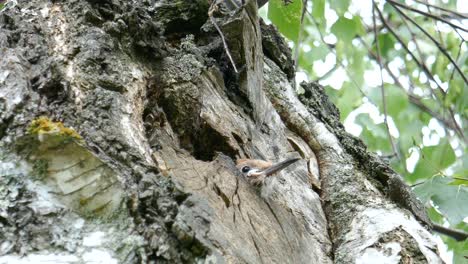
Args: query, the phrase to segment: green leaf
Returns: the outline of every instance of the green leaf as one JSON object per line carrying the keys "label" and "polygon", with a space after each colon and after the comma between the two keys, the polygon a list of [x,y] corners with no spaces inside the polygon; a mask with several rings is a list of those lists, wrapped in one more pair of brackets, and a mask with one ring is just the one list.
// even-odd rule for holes
{"label": "green leaf", "polygon": [[437,205],[442,213],[446,215],[447,219],[452,225],[461,222],[468,214],[468,206],[466,206],[468,203],[468,192],[467,188],[462,186],[457,186],[460,188],[442,188],[446,191],[452,193],[439,193],[431,198],[436,206]]}
{"label": "green leaf", "polygon": [[446,168],[454,162],[456,158],[455,154],[451,146],[448,141],[449,140],[445,138],[441,140],[437,146],[424,147],[422,152],[423,158],[432,162],[434,166],[441,170]]}
{"label": "green leaf", "polygon": [[365,29],[359,16],[355,16],[351,19],[341,16],[332,26],[330,30],[338,39],[340,41],[345,44],[345,49],[356,49],[352,44],[351,46],[351,41],[358,35],[365,35]]}
{"label": "green leaf", "polygon": [[364,59],[367,53],[367,51],[358,48],[353,45],[347,45],[348,47],[346,52],[347,59],[349,62],[348,77],[358,86],[362,87],[364,84],[364,72],[366,68],[366,62]]}
{"label": "green leaf", "polygon": [[406,153],[408,149],[412,147],[419,146],[422,142],[422,136],[423,138],[422,131],[421,131],[424,125],[420,120],[416,119],[414,119],[414,121],[404,125],[403,126],[401,122],[396,122],[396,125],[398,129],[400,135],[398,141],[399,144]]}
{"label": "green leaf", "polygon": [[[380,53],[383,58],[388,58],[388,55],[391,50],[394,49],[394,48],[396,41],[394,37],[389,33],[382,33],[378,35],[378,40]],[[374,49],[375,54],[377,54],[375,48]]]}
{"label": "green leaf", "polygon": [[[407,108],[409,104],[407,95],[403,90],[399,88],[392,84],[384,83],[384,90],[388,114],[393,117],[397,118],[403,110]],[[373,103],[376,103],[379,109],[380,113],[384,114],[383,104],[382,100],[381,87],[370,88],[368,95],[371,99]]]}
{"label": "green leaf", "polygon": [[331,8],[337,12],[337,14],[341,15],[345,13],[347,11],[350,4],[350,0],[334,0],[329,2]]}
{"label": "green leaf", "polygon": [[312,10],[312,16],[317,19],[320,20],[324,19],[325,4],[325,0],[313,0],[312,3],[313,3]]}
{"label": "green leaf", "polygon": [[449,107],[453,106],[456,112],[461,113],[466,109],[468,108],[468,96],[465,95],[468,94],[468,85],[464,85],[464,81],[460,78],[457,78],[457,76],[453,76],[455,77],[449,82],[449,89],[445,98],[444,103],[445,107]]}
{"label": "green leaf", "polygon": [[384,85],[387,108],[387,113],[393,117],[397,117],[400,114],[402,110],[408,107],[409,101],[408,103],[408,98],[405,92],[395,86],[391,85]]}
{"label": "green leaf", "polygon": [[436,57],[436,60],[432,66],[431,71],[434,75],[438,75],[440,77],[438,78],[444,79],[448,76],[445,72],[447,68],[447,67],[450,62],[445,55],[441,54]]}
{"label": "green leaf", "polygon": [[366,32],[365,28],[363,24],[360,16],[353,16],[352,20],[354,24],[356,29],[356,33],[361,36],[365,35],[366,33]]}
{"label": "green leaf", "polygon": [[342,16],[333,24],[331,28],[331,32],[340,40],[350,45],[352,43],[350,43],[357,34],[359,30],[355,20],[346,18]]}
{"label": "green leaf", "polygon": [[427,211],[428,215],[431,220],[432,221],[436,223],[443,224],[444,219],[443,215],[442,215],[434,209],[435,208],[431,206]]}
{"label": "green leaf", "polygon": [[420,159],[417,164],[415,168],[413,173],[406,175],[405,178],[408,182],[413,183],[417,182],[419,180],[423,179],[427,179],[438,173],[438,170],[431,164],[424,160]]}
{"label": "green leaf", "polygon": [[356,87],[349,82],[344,82],[342,87],[340,90],[328,89],[326,90],[332,99],[335,99],[334,102],[340,111],[340,118],[343,122],[351,111],[352,111],[358,107],[362,104],[362,98],[359,92]]}
{"label": "green leaf", "polygon": [[408,181],[414,182],[419,179],[429,178],[430,177],[437,174],[455,162],[456,157],[454,152],[447,139],[443,138],[436,146],[423,147],[421,152],[421,156],[416,166],[415,170],[412,174],[408,176]]}
{"label": "green leaf", "polygon": [[[453,184],[463,184],[467,185],[468,183],[468,155],[466,154],[461,157],[462,158],[457,160],[457,162],[452,168],[454,172],[452,176],[456,177],[460,179],[454,181]],[[463,152],[467,154],[467,151]]]}
{"label": "green leaf", "polygon": [[304,56],[304,58],[310,61],[315,61],[320,60],[324,61],[326,57],[330,52],[328,48],[324,45],[320,44],[318,47],[312,46],[310,51],[306,52]]}
{"label": "green leaf", "polygon": [[277,27],[282,34],[286,37],[291,40],[295,43],[297,43],[299,34],[301,17],[302,11],[302,0],[293,0],[290,4],[285,5],[283,0],[270,0],[268,8],[268,17]]}
{"label": "green leaf", "polygon": [[403,175],[407,174],[408,172],[405,166],[405,164],[398,159],[394,158],[393,158],[389,160],[389,164],[391,165],[392,169],[394,169],[398,174]]}
{"label": "green leaf", "polygon": [[379,150],[388,153],[392,151],[387,132],[386,128],[384,123],[376,124],[373,121],[367,113],[357,115],[355,123],[362,126],[362,131],[360,137],[366,144],[371,151],[375,151]]}
{"label": "green leaf", "polygon": [[459,224],[468,214],[468,193],[468,189],[466,186],[458,185],[450,185],[452,179],[448,177],[435,176],[422,184],[414,188],[414,191],[423,202],[427,204],[431,200],[438,209],[447,219],[451,225]]}
{"label": "green leaf", "polygon": [[[466,262],[466,258],[468,255],[468,240],[462,241],[459,242],[450,237],[444,236],[442,236],[443,241],[445,242],[449,250],[453,252],[453,264],[465,264]],[[461,230],[468,232],[468,226],[466,223],[462,222],[452,228],[456,229]]]}
{"label": "green leaf", "polygon": [[468,253],[468,240],[457,242],[455,240],[451,239],[446,239],[448,240],[445,240],[447,244],[449,249],[453,251],[453,264],[466,264]]}
{"label": "green leaf", "polygon": [[395,17],[399,17],[397,12],[394,7],[393,7],[387,2],[385,2],[383,10],[386,15],[387,13],[389,17],[387,18],[390,20]]}
{"label": "green leaf", "polygon": [[408,104],[406,107],[402,108],[400,112],[396,116],[392,116],[398,129],[400,136],[398,142],[403,150],[407,150],[412,147],[421,145],[423,136],[422,132],[422,128],[426,125],[427,127],[427,121],[426,123],[421,119],[425,119],[422,114],[421,110],[414,105]]}

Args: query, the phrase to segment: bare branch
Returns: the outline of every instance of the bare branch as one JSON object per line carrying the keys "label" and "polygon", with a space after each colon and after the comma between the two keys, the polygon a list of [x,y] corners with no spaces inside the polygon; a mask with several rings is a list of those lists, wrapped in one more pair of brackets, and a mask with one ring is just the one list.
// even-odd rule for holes
{"label": "bare branch", "polygon": [[411,22],[432,41],[445,56],[449,59],[465,82],[465,84],[468,84],[468,80],[464,74],[456,63],[444,47],[442,47],[440,43],[436,40],[426,31],[417,23],[403,12],[395,5],[392,5],[398,12],[408,20]]}
{"label": "bare branch", "polygon": [[[465,81],[465,83],[468,83],[465,76],[451,56],[448,53],[445,48],[442,47],[440,43],[439,43],[428,33],[413,20],[405,14],[396,6],[392,5],[398,12],[404,18],[408,20],[418,27],[426,36],[430,38],[433,43],[435,43],[438,48],[452,63],[457,71]],[[423,70],[428,76],[431,80],[437,84],[439,90],[445,98],[446,93],[435,79],[426,66],[423,61],[419,62],[414,55],[403,43],[400,38],[396,34],[390,27],[387,27],[392,34],[393,34],[415,61]],[[464,142],[466,142],[466,139],[462,130],[456,120],[455,115],[452,109],[448,108],[449,115],[452,122],[458,132],[457,134],[461,137]],[[384,25],[388,25],[388,23],[384,20],[380,10],[377,9]],[[408,28],[412,34],[411,31],[408,26]],[[437,98],[435,94],[433,95]],[[430,91],[432,92],[432,88]]]}
{"label": "bare branch", "polygon": [[420,10],[392,0],[387,0],[393,7],[398,6],[416,13],[418,13],[427,17],[429,17],[438,20],[447,24],[454,28],[467,32],[468,32],[468,29],[466,29],[455,24],[447,20],[440,17]]}
{"label": "bare branch", "polygon": [[[401,83],[397,77],[392,71],[389,66],[387,62],[383,63],[383,67],[393,80],[397,87],[398,87],[407,94],[410,103],[411,103],[422,111],[430,115],[449,129],[453,130],[460,138],[464,138],[464,132],[458,128],[452,121],[447,119],[437,112],[431,109],[423,103],[421,98],[411,93],[408,93]],[[377,55],[370,49],[362,38],[360,38],[361,43],[366,47],[371,58],[377,61]]]}
{"label": "bare branch", "polygon": [[332,73],[338,69],[339,65],[338,63],[335,63],[333,67],[321,76],[315,79],[314,82],[318,82],[329,77]]}
{"label": "bare branch", "polygon": [[[400,17],[406,27],[410,33],[411,37],[411,39],[414,43],[417,51],[419,55],[421,61],[419,62],[425,67],[423,68],[427,68],[427,67],[425,63],[425,57],[423,53],[420,48],[416,35],[411,28],[408,23],[400,13],[399,15]],[[446,93],[445,92],[442,88],[436,81],[431,72],[429,77],[432,81],[436,83],[438,89],[445,98]],[[429,89],[429,90],[439,104],[439,105],[443,105],[442,104],[439,98],[435,92],[431,89]],[[412,94],[413,90],[413,86],[411,86],[411,89],[410,91]]]}
{"label": "bare branch", "polygon": [[463,241],[467,239],[468,237],[468,233],[464,232],[460,230],[448,228],[441,225],[435,224],[433,224],[433,231],[434,231],[441,234],[446,235],[453,238],[458,241]]}
{"label": "bare branch", "polygon": [[448,13],[453,14],[453,15],[463,19],[468,19],[468,15],[461,13],[460,13],[456,11],[444,8],[439,6],[433,5],[427,2],[425,2],[418,0],[412,0],[418,3],[426,5],[428,8],[431,7],[435,9],[437,9]]}
{"label": "bare branch", "polygon": [[410,51],[406,44],[401,38],[393,29],[388,23],[381,12],[377,7],[376,10],[378,14],[380,19],[385,26],[389,31],[397,40],[411,57],[413,59],[420,69],[422,69],[429,79],[433,81],[438,87],[438,88],[442,93],[445,97],[445,92],[440,85],[435,79],[434,77],[425,64],[419,60],[418,59],[414,54],[414,53]]}
{"label": "bare branch", "polygon": [[[457,62],[459,59],[461,54],[462,46],[464,42],[465,41],[460,41],[460,43],[458,47],[458,50],[457,55],[455,59]],[[453,78],[454,74],[456,70],[455,67],[452,71],[451,76],[450,74],[449,82],[453,80]]]}
{"label": "bare branch", "polygon": [[[437,21],[433,20],[432,21],[435,27],[438,34],[439,39],[440,43],[441,43],[445,42],[443,40],[442,34],[439,28]],[[426,4],[427,12],[431,14],[432,14],[431,7],[427,5]],[[455,32],[457,32],[456,29]]]}
{"label": "bare branch", "polygon": [[210,18],[210,20],[218,32],[222,40],[224,48],[229,59],[232,65],[235,72],[238,73],[238,71],[235,64],[233,59],[231,55],[226,41],[223,33],[217,24],[215,18],[214,20],[213,14],[218,8],[216,2],[213,2],[209,9],[208,14]]}

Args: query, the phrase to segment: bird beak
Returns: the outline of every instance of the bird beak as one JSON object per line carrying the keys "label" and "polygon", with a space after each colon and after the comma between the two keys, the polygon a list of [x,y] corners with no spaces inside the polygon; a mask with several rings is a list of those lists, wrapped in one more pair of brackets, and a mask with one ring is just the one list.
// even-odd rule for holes
{"label": "bird beak", "polygon": [[285,168],[299,160],[301,160],[298,158],[291,158],[275,164],[261,172],[263,174],[266,176],[270,176],[279,171]]}

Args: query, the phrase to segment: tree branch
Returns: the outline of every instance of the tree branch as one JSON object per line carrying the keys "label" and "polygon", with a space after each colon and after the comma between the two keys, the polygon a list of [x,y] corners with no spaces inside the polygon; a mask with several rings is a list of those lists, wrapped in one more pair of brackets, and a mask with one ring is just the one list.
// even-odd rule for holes
{"label": "tree branch", "polygon": [[[418,66],[427,75],[430,80],[434,82],[437,86],[439,91],[441,92],[444,97],[446,93],[447,92],[445,92],[429,70],[423,61],[419,61],[416,57],[413,52],[410,51],[406,44],[396,32],[390,26],[379,9],[377,7],[376,10],[378,12],[380,20],[381,20],[384,25],[389,31],[397,40],[402,46],[405,50],[408,53]],[[431,92],[437,100],[438,101],[439,100],[437,96],[433,92],[431,88],[430,90]]]}
{"label": "tree branch", "polygon": [[[457,55],[455,60],[458,61],[460,57],[463,43],[465,42],[463,41],[464,40],[460,41],[460,43],[458,47],[458,50]],[[451,73],[450,77],[449,82],[453,80],[454,72],[455,74],[456,69],[454,68]]]}
{"label": "tree branch", "polygon": [[[465,82],[465,84],[468,84],[468,80],[459,67],[444,47],[442,47],[440,43],[436,40],[426,31],[417,23],[403,12],[395,5],[392,5],[398,12],[408,20],[411,22],[432,41],[445,56],[449,59]],[[392,2],[394,1],[389,1]]]}
{"label": "tree branch", "polygon": [[463,241],[467,239],[468,237],[468,233],[465,232],[460,230],[448,228],[441,225],[435,224],[433,224],[433,231],[453,238],[458,241]]}
{"label": "tree branch", "polygon": [[412,0],[414,1],[421,4],[426,5],[428,7],[432,7],[432,8],[440,10],[454,15],[459,17],[460,18],[464,19],[468,19],[468,15],[463,14],[456,11],[444,8],[439,6],[433,5],[427,2],[425,2],[418,0]]}
{"label": "tree branch", "polygon": [[[380,10],[378,8],[376,9],[382,22],[386,27],[399,42],[408,53],[418,65],[433,82],[437,85],[438,89],[442,94],[445,98],[446,94],[446,93],[442,88],[438,82],[437,82],[432,74],[424,63],[425,62],[420,62],[416,57],[409,49],[405,44],[403,41],[389,25],[383,16]],[[450,117],[453,121],[455,126],[457,127],[457,130],[461,131],[461,129],[456,122],[453,111],[449,108]],[[398,8],[394,6],[394,8],[398,10],[400,14],[407,18],[407,16],[401,12]],[[461,135],[463,140],[465,141],[465,139],[463,133],[458,134]],[[413,20],[409,20],[414,23],[419,27]],[[464,77],[463,73],[461,77]],[[435,94],[433,95],[437,98]],[[432,88],[430,91],[432,92]],[[448,58],[451,59],[451,57]],[[437,43],[435,40],[434,41]]]}
{"label": "tree branch", "polygon": [[218,5],[215,3],[217,2],[213,2],[209,9],[208,13],[210,20],[218,32],[222,40],[223,45],[227,55],[232,65],[235,72],[238,73],[238,71],[234,61],[229,50],[228,46],[223,33],[217,24],[216,21],[213,16],[213,13],[217,11],[218,9]]}
{"label": "tree branch", "polygon": [[[462,138],[464,138],[463,132],[454,125],[452,121],[445,118],[439,113],[432,110],[423,103],[421,98],[411,93],[408,93],[396,76],[391,70],[387,62],[383,63],[383,67],[393,80],[397,87],[398,87],[407,94],[410,102],[411,103],[422,111],[427,113],[440,122],[446,127],[454,131]],[[366,47],[371,58],[377,61],[377,55],[370,49],[362,38],[360,38],[361,43]]]}
{"label": "tree branch", "polygon": [[416,13],[438,20],[447,24],[453,27],[454,28],[467,32],[468,32],[468,29],[466,29],[457,25],[456,25],[451,22],[444,19],[440,17],[420,10],[392,0],[387,0],[388,4],[389,2],[393,7],[398,6]]}
{"label": "tree branch", "polygon": [[338,69],[339,65],[338,63],[335,63],[333,67],[321,76],[315,79],[314,82],[318,82],[329,77],[332,73]]}

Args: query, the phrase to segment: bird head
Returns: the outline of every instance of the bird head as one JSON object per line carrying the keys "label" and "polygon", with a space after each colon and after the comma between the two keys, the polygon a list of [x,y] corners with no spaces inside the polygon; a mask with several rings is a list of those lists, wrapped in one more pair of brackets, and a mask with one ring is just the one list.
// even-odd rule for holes
{"label": "bird head", "polygon": [[237,164],[236,166],[245,178],[252,184],[257,185],[263,183],[265,178],[271,176],[280,171],[299,160],[299,158],[291,158],[274,164],[270,162],[261,160],[247,159],[241,159],[237,160]]}

